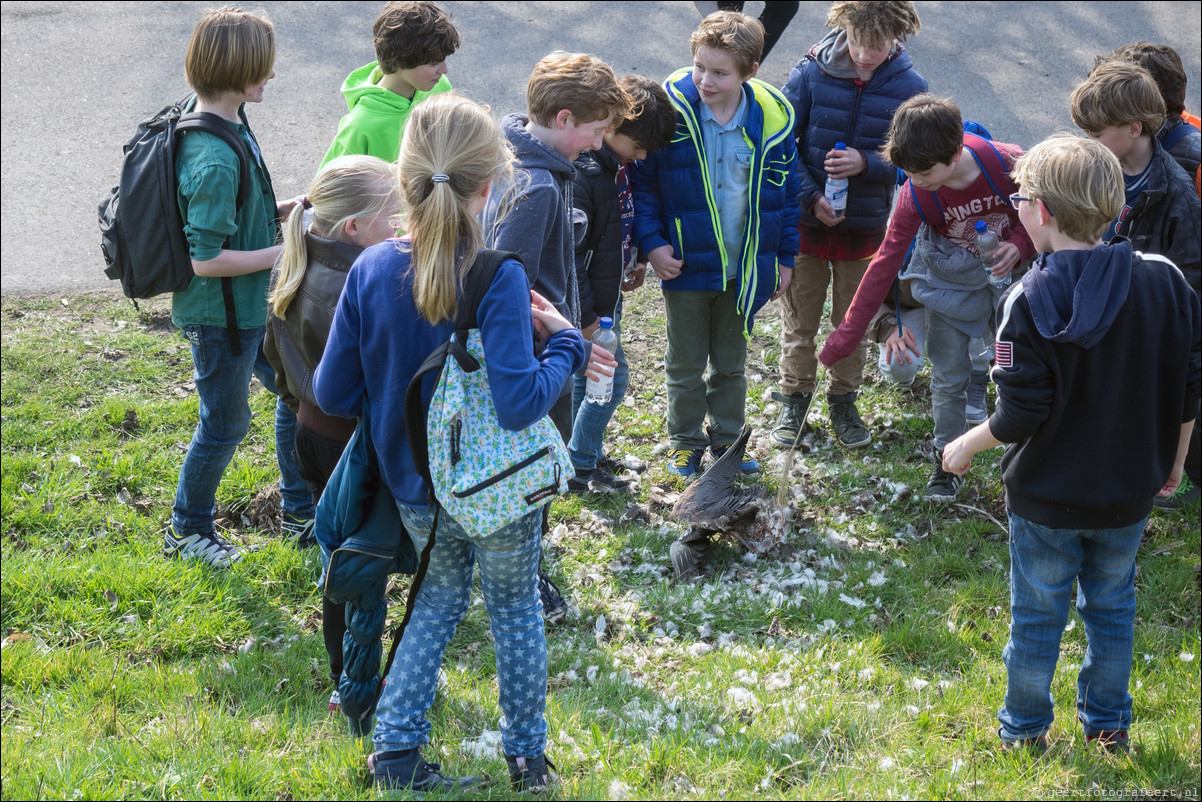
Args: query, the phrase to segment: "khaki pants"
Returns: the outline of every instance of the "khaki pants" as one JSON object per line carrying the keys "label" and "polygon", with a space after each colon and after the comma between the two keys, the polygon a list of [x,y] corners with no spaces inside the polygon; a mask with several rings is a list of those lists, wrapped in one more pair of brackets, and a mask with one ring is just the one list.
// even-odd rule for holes
{"label": "khaki pants", "polygon": [[[872,259],[828,261],[799,253],[791,281],[782,299],[782,318],[781,391],[786,395],[815,392],[818,363],[815,345],[829,284],[832,292],[831,324],[839,326]],[[863,370],[866,358],[866,350],[862,342],[855,350],[828,370],[828,395],[841,395],[855,391],[863,382]]]}

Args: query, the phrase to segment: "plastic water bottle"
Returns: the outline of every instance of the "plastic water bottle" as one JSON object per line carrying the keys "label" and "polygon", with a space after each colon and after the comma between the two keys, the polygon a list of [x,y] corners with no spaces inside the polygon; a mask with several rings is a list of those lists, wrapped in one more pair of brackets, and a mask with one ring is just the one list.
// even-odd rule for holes
{"label": "plastic water bottle", "polygon": [[[847,206],[848,178],[838,178],[828,175],[825,186],[825,197],[836,217],[843,217]],[[836,142],[835,151],[845,151],[847,145],[843,142]]]}
{"label": "plastic water bottle", "polygon": [[[586,382],[585,395],[587,402],[600,405],[609,403],[612,397],[613,389],[613,376],[603,376],[598,379],[588,378]],[[600,317],[599,322],[599,327],[590,338],[593,344],[607,350],[612,354],[616,354],[619,343],[617,334],[613,329],[613,319],[608,317]]]}
{"label": "plastic water bottle", "polygon": [[975,240],[979,256],[987,272],[989,282],[994,288],[1003,289],[1010,284],[1011,278],[1009,274],[999,277],[993,275],[991,269],[997,260],[997,251],[999,247],[999,241],[996,235],[988,231],[985,221],[978,220],[975,224]]}

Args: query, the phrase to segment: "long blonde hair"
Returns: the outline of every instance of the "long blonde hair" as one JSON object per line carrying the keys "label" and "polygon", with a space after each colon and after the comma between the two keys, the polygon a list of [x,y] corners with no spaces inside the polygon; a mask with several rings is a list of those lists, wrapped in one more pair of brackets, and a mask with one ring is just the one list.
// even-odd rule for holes
{"label": "long blonde hair", "polygon": [[481,105],[449,92],[429,99],[414,107],[406,127],[400,153],[399,182],[414,274],[413,293],[417,310],[432,325],[454,317],[458,290],[479,249],[483,246],[483,231],[469,205],[491,181],[495,192],[513,184],[513,154],[500,129]]}
{"label": "long blonde hair", "polygon": [[[353,218],[373,218],[398,206],[397,166],[376,157],[361,155],[349,155],[331,160],[315,177],[306,197],[313,216],[308,230],[316,236],[341,241],[345,224]],[[290,213],[283,228],[284,246],[273,288],[268,300],[276,317],[284,320],[287,309],[304,278],[308,260],[303,217],[306,208],[298,203]]]}

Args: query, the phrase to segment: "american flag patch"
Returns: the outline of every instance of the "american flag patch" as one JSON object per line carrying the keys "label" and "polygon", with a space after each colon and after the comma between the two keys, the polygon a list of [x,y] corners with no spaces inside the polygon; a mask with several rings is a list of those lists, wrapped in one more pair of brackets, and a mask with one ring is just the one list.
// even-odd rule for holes
{"label": "american flag patch", "polygon": [[995,360],[996,366],[1005,369],[1013,368],[1013,363],[1012,342],[999,340],[995,342]]}

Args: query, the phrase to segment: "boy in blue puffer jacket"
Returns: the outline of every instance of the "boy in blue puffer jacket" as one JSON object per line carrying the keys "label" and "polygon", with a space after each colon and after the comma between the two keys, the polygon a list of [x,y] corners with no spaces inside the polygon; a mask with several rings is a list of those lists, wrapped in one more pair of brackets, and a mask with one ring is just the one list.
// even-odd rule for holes
{"label": "boy in blue puffer jacket", "polygon": [[[791,447],[800,439],[816,386],[818,360],[814,349],[829,283],[832,294],[832,324],[839,325],[874,254],[884,239],[897,172],[877,151],[884,142],[893,116],[900,103],[927,90],[927,83],[914,69],[909,55],[899,41],[921,29],[919,18],[911,2],[834,2],[826,23],[833,30],[795,66],[783,91],[796,112],[795,132],[799,156],[802,161],[799,229],[801,245],[793,279],[782,298],[781,391],[773,394],[782,409],[771,439],[780,446]],[[856,392],[863,382],[865,351],[862,346],[828,370],[828,410],[836,439],[846,447],[866,446],[872,439],[855,406]],[[828,177],[848,179],[847,209],[836,217],[823,192]],[[836,142],[846,143],[846,150],[836,150]]]}
{"label": "boy in blue puffer jacket", "polygon": [[[747,343],[754,313],[787,286],[797,250],[798,176],[792,108],[779,90],[753,78],[763,47],[763,25],[737,12],[720,11],[706,17],[691,37],[693,67],[672,74],[663,85],[677,113],[676,131],[669,146],[630,167],[635,212],[634,239],[663,283],[668,341],[665,357],[670,444],[669,471],[685,477],[697,473],[707,446],[717,458],[739,437],[745,420]],[[758,472],[758,464],[749,454],[740,465],[744,472]]]}

